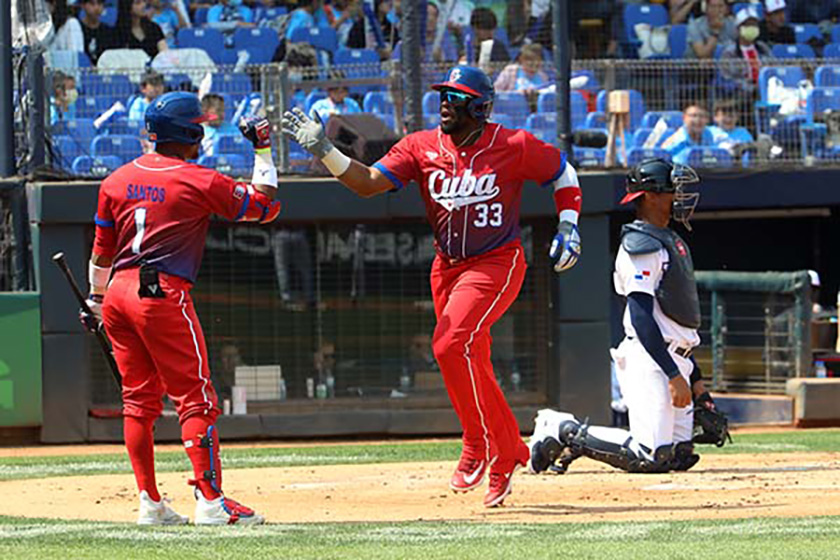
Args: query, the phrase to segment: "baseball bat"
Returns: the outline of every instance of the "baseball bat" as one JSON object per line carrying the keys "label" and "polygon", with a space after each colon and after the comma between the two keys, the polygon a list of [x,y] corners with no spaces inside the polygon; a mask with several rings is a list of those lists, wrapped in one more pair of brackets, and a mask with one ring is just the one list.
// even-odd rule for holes
{"label": "baseball bat", "polygon": [[[51,257],[53,261],[63,273],[82,310],[88,314],[93,315],[93,314],[71,271],[68,266],[63,252],[58,252]],[[112,353],[110,346],[102,329],[97,329],[95,334],[100,347],[107,361],[112,374],[119,388],[122,389],[121,375]]]}

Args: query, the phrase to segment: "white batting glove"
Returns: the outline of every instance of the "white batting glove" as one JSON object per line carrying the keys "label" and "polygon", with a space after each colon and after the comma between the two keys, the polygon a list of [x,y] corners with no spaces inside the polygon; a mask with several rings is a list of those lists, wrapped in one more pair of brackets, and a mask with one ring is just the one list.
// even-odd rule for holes
{"label": "white batting glove", "polygon": [[299,108],[295,108],[284,113],[281,123],[282,131],[296,141],[307,151],[317,158],[322,159],[335,148],[326,135],[321,119],[315,112],[315,120],[311,119]]}
{"label": "white batting glove", "polygon": [[577,262],[581,253],[581,241],[578,227],[571,222],[565,221],[561,221],[558,226],[558,231],[553,240],[549,252],[549,256],[553,264],[554,270],[559,273],[567,270],[573,267]]}
{"label": "white batting glove", "polygon": [[99,329],[102,322],[102,310],[103,296],[99,294],[90,294],[86,301],[87,305],[90,309],[91,313],[90,314],[80,308],[79,313],[79,319],[84,328],[90,332],[94,333]]}

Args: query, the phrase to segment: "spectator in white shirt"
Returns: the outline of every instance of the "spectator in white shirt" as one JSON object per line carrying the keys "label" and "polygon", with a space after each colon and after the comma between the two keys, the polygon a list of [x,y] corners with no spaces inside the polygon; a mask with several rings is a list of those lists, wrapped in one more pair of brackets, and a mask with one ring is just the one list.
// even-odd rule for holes
{"label": "spectator in white shirt", "polygon": [[84,36],[80,22],[72,16],[67,4],[66,0],[47,0],[52,19],[54,31],[54,36],[49,46],[50,50],[63,50],[80,52],[84,51]]}

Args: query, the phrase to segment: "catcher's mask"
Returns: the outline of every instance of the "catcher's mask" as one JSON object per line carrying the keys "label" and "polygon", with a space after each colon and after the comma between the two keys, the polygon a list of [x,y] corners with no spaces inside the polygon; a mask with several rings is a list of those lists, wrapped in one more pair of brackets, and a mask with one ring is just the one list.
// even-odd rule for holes
{"label": "catcher's mask", "polygon": [[674,164],[662,158],[656,158],[642,161],[631,169],[626,178],[626,187],[627,193],[620,204],[626,204],[640,197],[644,192],[673,193],[674,197],[672,212],[672,218],[676,221],[682,223],[687,229],[692,230],[689,222],[699,201],[699,193],[685,191],[683,186],[699,182],[699,178],[695,170],[688,165]]}

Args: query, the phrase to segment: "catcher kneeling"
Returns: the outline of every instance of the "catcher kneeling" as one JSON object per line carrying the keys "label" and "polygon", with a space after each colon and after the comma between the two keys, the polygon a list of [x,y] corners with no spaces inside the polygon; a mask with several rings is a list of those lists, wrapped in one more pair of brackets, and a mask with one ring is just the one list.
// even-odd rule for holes
{"label": "catcher kneeling", "polygon": [[616,291],[627,303],[623,318],[625,336],[619,347],[611,351],[623,397],[628,407],[630,430],[590,426],[567,413],[541,409],[530,444],[530,471],[540,472],[550,469],[561,473],[578,457],[585,456],[630,472],[657,473],[688,470],[700,460],[694,449],[694,443],[714,443],[721,446],[728,437],[727,420],[717,410],[705,387],[692,353],[700,341],[698,333],[701,317],[692,259],[687,244],[669,225],[672,219],[690,229],[689,220],[699,199],[699,193],[686,193],[683,186],[700,181],[692,168],[658,158],[640,162],[628,174],[626,184],[627,193],[621,204],[635,203],[636,220],[624,226],[615,265],[614,284]]}

